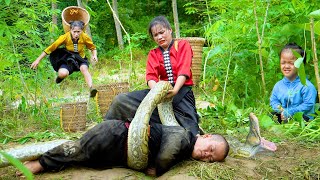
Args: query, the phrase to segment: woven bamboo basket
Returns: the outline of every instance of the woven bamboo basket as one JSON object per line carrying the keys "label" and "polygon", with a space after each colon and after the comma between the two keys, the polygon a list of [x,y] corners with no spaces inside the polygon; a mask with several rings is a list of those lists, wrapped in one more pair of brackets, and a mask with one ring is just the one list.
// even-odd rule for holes
{"label": "woven bamboo basket", "polygon": [[60,121],[61,127],[64,131],[71,132],[81,131],[85,130],[86,126],[86,118],[87,106],[87,102],[79,102],[75,103],[69,103],[63,104],[60,108]]}
{"label": "woven bamboo basket", "polygon": [[90,15],[89,15],[88,11],[83,8],[76,6],[70,6],[68,7],[67,7],[63,10],[61,15],[62,17],[62,22],[64,31],[66,32],[70,31],[70,26],[69,22],[72,21],[80,21],[84,22],[84,26],[83,30],[85,31],[86,28],[89,23],[90,19]]}
{"label": "woven bamboo basket", "polygon": [[191,67],[193,79],[194,84],[196,85],[199,83],[202,71],[202,53],[203,47],[205,40],[204,38],[196,37],[184,37],[182,38],[175,38],[178,40],[182,40],[180,39],[186,40],[189,42],[192,48],[193,52],[192,66]]}
{"label": "woven bamboo basket", "polygon": [[99,109],[102,116],[106,116],[105,115],[107,112],[111,103],[115,96],[121,93],[124,93],[129,91],[129,83],[127,82],[120,82],[118,83],[113,83],[96,87],[96,88],[98,91],[98,92],[95,98],[96,100],[97,109]]}

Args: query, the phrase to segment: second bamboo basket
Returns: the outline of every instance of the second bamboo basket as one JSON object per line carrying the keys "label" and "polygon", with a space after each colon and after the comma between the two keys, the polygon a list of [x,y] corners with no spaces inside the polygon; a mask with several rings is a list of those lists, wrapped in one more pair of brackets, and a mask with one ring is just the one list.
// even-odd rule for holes
{"label": "second bamboo basket", "polygon": [[113,83],[96,87],[96,88],[98,91],[98,92],[95,98],[96,100],[96,104],[98,107],[102,116],[104,117],[107,112],[112,101],[115,96],[121,93],[128,92],[129,88],[129,83],[127,82],[121,82],[117,83]]}

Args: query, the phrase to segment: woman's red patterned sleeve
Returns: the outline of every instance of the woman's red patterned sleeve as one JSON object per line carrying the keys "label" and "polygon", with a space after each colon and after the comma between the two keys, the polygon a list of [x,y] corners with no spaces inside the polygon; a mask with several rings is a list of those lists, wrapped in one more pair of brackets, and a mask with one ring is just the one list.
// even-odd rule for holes
{"label": "woman's red patterned sleeve", "polygon": [[146,69],[146,81],[149,82],[147,81],[153,80],[157,82],[158,82],[159,76],[159,66],[160,68],[159,61],[157,59],[155,50],[151,50],[148,55],[148,57]]}

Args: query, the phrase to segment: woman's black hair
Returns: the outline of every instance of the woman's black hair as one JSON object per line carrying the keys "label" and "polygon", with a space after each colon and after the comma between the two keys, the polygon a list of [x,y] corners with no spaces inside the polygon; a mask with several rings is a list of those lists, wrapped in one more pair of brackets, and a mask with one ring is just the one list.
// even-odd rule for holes
{"label": "woman's black hair", "polygon": [[156,17],[150,22],[148,30],[149,31],[149,35],[152,37],[153,37],[152,32],[151,28],[152,29],[155,26],[159,24],[168,29],[171,29],[171,26],[168,20],[163,16],[158,16]]}
{"label": "woman's black hair", "polygon": [[70,26],[70,29],[73,29],[75,27],[80,27],[83,31],[84,26],[84,22],[79,20],[75,21],[71,21],[69,22]]}
{"label": "woman's black hair", "polygon": [[294,50],[301,55],[302,58],[303,56],[303,63],[306,64],[306,52],[298,45],[294,42],[293,42],[286,44],[284,47],[280,52],[280,57],[282,53],[282,52],[288,49],[293,50]]}

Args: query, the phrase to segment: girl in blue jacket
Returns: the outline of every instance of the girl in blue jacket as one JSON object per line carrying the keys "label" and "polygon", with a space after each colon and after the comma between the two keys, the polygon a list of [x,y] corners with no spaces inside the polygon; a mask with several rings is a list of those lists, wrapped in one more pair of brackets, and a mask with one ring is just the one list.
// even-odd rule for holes
{"label": "girl in blue jacket", "polygon": [[276,83],[273,89],[270,99],[270,104],[274,112],[277,114],[279,123],[288,121],[287,120],[297,112],[303,112],[303,118],[308,121],[314,117],[310,115],[315,113],[314,106],[316,102],[317,91],[312,83],[308,80],[306,80],[306,87],[301,83],[298,74],[298,69],[294,66],[294,62],[298,59],[296,58],[292,51],[296,51],[304,58],[303,61],[305,64],[306,60],[306,53],[301,47],[294,43],[289,43],[281,50],[280,55],[280,67],[283,74],[284,78]]}

